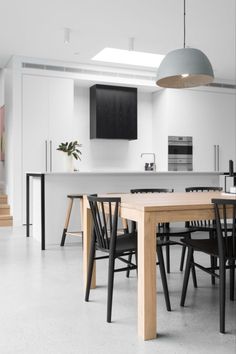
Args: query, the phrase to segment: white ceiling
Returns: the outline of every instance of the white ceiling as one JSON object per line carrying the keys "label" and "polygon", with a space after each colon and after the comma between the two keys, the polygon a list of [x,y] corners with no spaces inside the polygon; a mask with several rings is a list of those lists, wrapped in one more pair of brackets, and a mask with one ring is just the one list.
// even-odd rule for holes
{"label": "white ceiling", "polygon": [[[135,37],[135,50],[164,54],[169,51],[183,46],[183,0],[64,0],[0,0],[0,67],[4,67],[12,55],[17,55],[81,63],[91,63],[90,58],[106,46],[124,49],[128,49],[129,37]],[[236,82],[236,0],[186,0],[186,45],[201,49],[209,58],[213,66],[216,78]],[[71,44],[64,45],[64,27],[71,28]]]}

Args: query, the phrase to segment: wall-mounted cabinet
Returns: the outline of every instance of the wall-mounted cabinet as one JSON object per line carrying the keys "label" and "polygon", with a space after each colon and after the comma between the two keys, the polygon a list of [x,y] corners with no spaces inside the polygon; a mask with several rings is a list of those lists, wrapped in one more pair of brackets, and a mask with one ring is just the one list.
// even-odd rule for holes
{"label": "wall-mounted cabinet", "polygon": [[132,140],[137,139],[137,90],[136,88],[99,85],[95,85],[90,88],[90,139],[123,139]]}

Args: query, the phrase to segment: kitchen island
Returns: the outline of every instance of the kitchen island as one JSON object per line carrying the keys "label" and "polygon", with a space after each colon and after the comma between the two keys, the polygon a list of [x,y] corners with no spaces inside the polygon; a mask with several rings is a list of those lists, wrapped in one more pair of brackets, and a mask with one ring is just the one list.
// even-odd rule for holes
{"label": "kitchen island", "polygon": [[[31,235],[41,243],[41,250],[51,245],[60,244],[61,237],[64,226],[67,204],[67,194],[74,194],[111,193],[127,193],[133,188],[173,188],[177,192],[184,192],[186,187],[195,186],[219,186],[219,178],[220,172],[179,172],[127,171],[89,171],[85,172],[57,173],[35,173],[31,172],[26,174],[27,184],[26,198],[27,226],[27,236]],[[72,212],[70,228],[74,229],[80,229],[81,220],[79,211],[75,206]],[[66,242],[70,243],[75,242],[76,238],[72,237],[68,237]],[[30,223],[32,225],[30,230]]]}

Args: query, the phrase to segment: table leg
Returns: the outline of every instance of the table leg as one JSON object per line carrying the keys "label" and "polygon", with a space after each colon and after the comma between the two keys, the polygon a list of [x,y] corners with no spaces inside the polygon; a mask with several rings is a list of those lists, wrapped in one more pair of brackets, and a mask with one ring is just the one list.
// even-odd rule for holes
{"label": "table leg", "polygon": [[41,250],[45,250],[45,177],[43,173],[41,176]]}
{"label": "table leg", "polygon": [[[92,232],[92,218],[91,211],[87,206],[87,201],[88,200],[84,199],[83,216],[83,226],[84,230],[83,237],[83,269],[84,281],[84,285],[86,288],[87,278],[87,274],[89,258]],[[96,267],[94,262],[93,276],[92,277],[91,288],[95,288],[96,286]]]}
{"label": "table leg", "polygon": [[26,236],[29,237],[30,235],[30,177],[27,173],[26,175]]}
{"label": "table leg", "polygon": [[145,340],[156,338],[157,331],[156,330],[156,304],[157,300],[156,285],[156,225],[154,221],[151,217],[151,213],[141,213],[138,222],[138,334]]}

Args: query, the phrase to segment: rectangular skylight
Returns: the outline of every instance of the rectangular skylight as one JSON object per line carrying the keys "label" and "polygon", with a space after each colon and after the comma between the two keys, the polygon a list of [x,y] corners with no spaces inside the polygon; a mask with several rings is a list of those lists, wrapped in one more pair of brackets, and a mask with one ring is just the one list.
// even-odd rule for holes
{"label": "rectangular skylight", "polygon": [[137,66],[142,66],[147,67],[158,68],[161,62],[164,57],[164,55],[141,52],[130,50],[125,50],[113,48],[109,48],[107,47],[102,50],[96,55],[91,60],[100,61],[121,64],[125,64]]}

